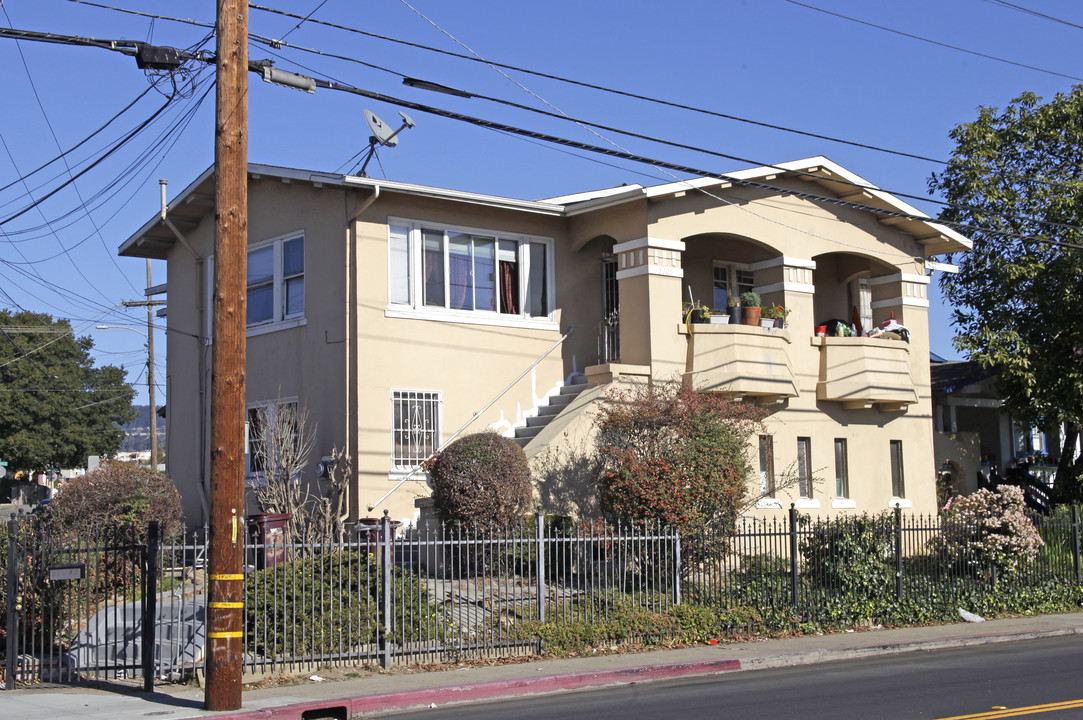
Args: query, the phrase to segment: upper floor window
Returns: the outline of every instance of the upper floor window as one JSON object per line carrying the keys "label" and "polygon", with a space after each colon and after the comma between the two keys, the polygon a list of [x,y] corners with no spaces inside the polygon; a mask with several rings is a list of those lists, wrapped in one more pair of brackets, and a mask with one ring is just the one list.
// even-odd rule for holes
{"label": "upper floor window", "polygon": [[248,255],[247,288],[247,322],[249,326],[279,322],[304,316],[304,236],[295,236],[276,239],[249,250]]}
{"label": "upper floor window", "polygon": [[752,271],[741,267],[716,261],[713,266],[713,307],[722,309],[728,306],[727,298],[730,293],[738,297],[741,293],[751,291],[754,286],[754,275]]}
{"label": "upper floor window", "polygon": [[458,313],[491,313],[494,317],[548,318],[553,310],[552,243],[547,239],[458,228],[442,227],[414,222],[402,222],[389,225],[389,305],[423,310],[448,311]]}

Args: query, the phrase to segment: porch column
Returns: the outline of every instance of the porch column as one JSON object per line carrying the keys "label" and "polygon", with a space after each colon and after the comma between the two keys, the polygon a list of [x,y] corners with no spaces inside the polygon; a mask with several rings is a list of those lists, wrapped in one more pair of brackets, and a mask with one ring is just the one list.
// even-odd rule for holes
{"label": "porch column", "polygon": [[787,318],[787,327],[796,329],[799,334],[812,334],[814,317],[813,301],[815,292],[813,273],[817,266],[814,260],[782,256],[755,263],[749,266],[754,274],[755,284],[754,291],[761,295],[761,301],[765,307],[773,303],[787,308],[790,312]]}
{"label": "porch column", "polygon": [[928,313],[929,303],[927,289],[931,278],[922,274],[900,273],[870,278],[869,283],[872,295],[873,324],[877,327],[893,315],[897,322],[910,330],[911,346],[916,351],[911,353],[911,372],[917,386],[927,388],[930,383],[930,365],[928,361],[930,343]]}
{"label": "porch column", "polygon": [[685,242],[648,237],[616,244],[613,249],[618,258],[617,279],[619,283],[621,350],[621,364],[650,366],[652,378],[663,380],[679,380],[685,369],[686,346],[677,329],[681,320],[683,276],[682,254],[685,249]]}

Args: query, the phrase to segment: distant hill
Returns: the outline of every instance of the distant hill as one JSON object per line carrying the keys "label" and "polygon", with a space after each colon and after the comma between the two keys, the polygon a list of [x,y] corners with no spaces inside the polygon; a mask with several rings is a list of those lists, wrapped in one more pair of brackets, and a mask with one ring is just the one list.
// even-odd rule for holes
{"label": "distant hill", "polygon": [[[150,436],[149,405],[134,405],[135,417],[132,421],[121,428],[125,431],[125,438],[121,447],[121,451],[134,452],[150,450]],[[158,447],[164,449],[166,436],[166,420],[160,416],[157,420]]]}

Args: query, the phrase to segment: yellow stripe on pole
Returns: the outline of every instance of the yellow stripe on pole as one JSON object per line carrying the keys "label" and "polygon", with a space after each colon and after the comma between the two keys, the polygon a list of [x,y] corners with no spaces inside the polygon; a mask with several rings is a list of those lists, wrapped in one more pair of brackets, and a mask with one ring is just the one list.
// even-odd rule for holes
{"label": "yellow stripe on pole", "polygon": [[212,632],[208,633],[208,637],[212,639],[227,638],[241,638],[244,634],[240,631],[229,631],[227,632]]}
{"label": "yellow stripe on pole", "polygon": [[244,602],[212,602],[208,605],[213,608],[230,609],[240,609],[244,607]]}
{"label": "yellow stripe on pole", "polygon": [[209,578],[213,581],[220,581],[243,580],[245,575],[242,572],[237,574],[212,574]]}

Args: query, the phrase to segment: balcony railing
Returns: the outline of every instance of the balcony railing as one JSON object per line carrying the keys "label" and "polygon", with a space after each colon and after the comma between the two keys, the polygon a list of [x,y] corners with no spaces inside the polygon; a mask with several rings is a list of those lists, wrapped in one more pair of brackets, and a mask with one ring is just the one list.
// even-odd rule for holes
{"label": "balcony railing", "polygon": [[[730,393],[737,397],[745,397],[768,403],[796,396],[798,392],[789,354],[791,339],[788,331],[739,325],[719,325],[697,324],[692,326],[684,379],[697,389]],[[688,335],[688,328],[682,324],[678,331]]]}
{"label": "balcony railing", "polygon": [[872,338],[818,338],[812,338],[812,345],[820,347],[820,363],[817,399],[839,402],[848,408],[865,408],[875,406],[885,410],[902,410],[919,400],[910,368],[910,346],[906,342]]}

